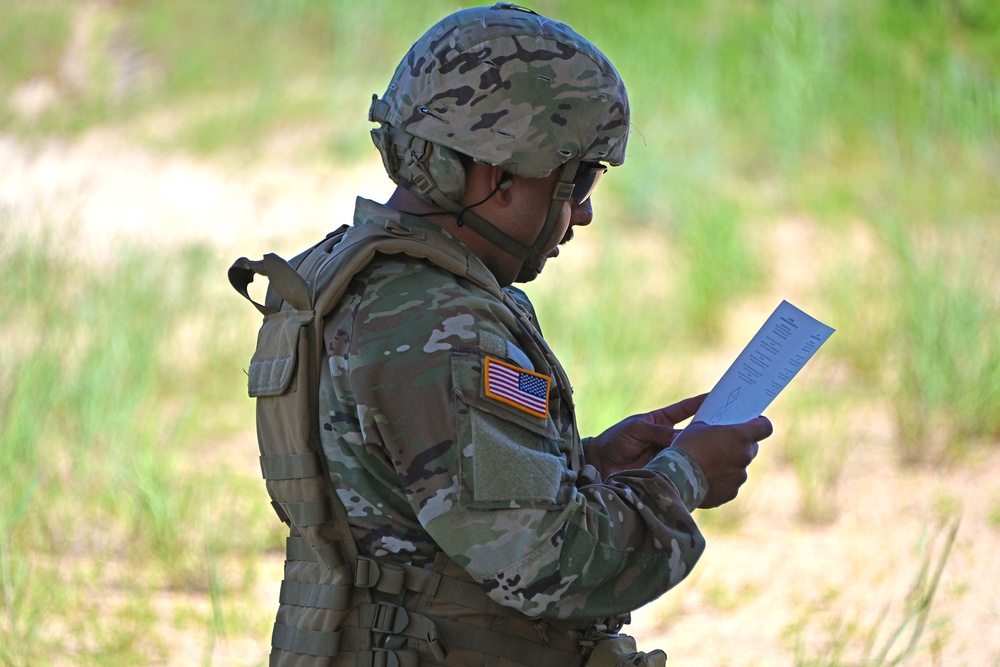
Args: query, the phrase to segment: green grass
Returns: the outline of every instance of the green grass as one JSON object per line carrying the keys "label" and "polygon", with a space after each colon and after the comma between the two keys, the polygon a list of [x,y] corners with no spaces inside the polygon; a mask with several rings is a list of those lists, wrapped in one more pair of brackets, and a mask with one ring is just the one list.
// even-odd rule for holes
{"label": "green grass", "polygon": [[[829,613],[825,608],[836,602],[837,592],[830,592],[829,598],[814,606],[798,621],[787,628],[787,635],[795,647],[795,663],[797,667],[846,667],[850,665],[877,667],[886,667],[903,664],[935,664],[941,660],[942,636],[947,634],[948,619],[934,617],[932,611],[939,584],[955,543],[961,520],[960,515],[942,516],[936,525],[928,526],[918,542],[915,557],[919,563],[903,599],[887,605],[872,623],[861,619],[862,613],[857,617]],[[921,643],[926,633],[932,634],[930,639]]]}
{"label": "green grass", "polygon": [[66,6],[21,3],[16,6],[7,4],[0,11],[4,20],[0,22],[0,42],[3,46],[4,57],[0,62],[0,92],[6,100],[17,84],[22,83],[33,77],[58,77],[61,51],[69,41],[71,19]]}
{"label": "green grass", "polygon": [[990,502],[987,512],[987,522],[991,529],[996,530],[1000,530],[1000,495],[994,494],[994,495]]}
{"label": "green grass", "polygon": [[1000,439],[1000,357],[1000,303],[995,290],[997,273],[994,264],[1000,245],[980,236],[981,248],[973,249],[971,243],[951,252],[932,241],[922,247],[896,223],[887,231],[889,247],[898,267],[894,361],[897,374],[891,387],[895,401],[901,458],[906,462],[920,462],[936,456],[960,454],[967,443],[983,438]]}
{"label": "green grass", "polygon": [[799,485],[801,499],[798,514],[800,519],[807,524],[818,525],[833,523],[838,517],[840,505],[838,491],[852,443],[849,426],[850,402],[846,397],[838,396],[827,387],[800,387],[788,398],[780,433],[776,438],[781,446],[780,456],[793,470]]}
{"label": "green grass", "polygon": [[[14,666],[47,663],[57,655],[76,664],[147,664],[161,660],[167,650],[152,629],[161,622],[150,601],[169,592],[209,591],[215,603],[221,594],[237,600],[251,593],[253,564],[244,559],[274,544],[262,485],[248,482],[237,465],[217,455],[210,469],[190,469],[206,447],[213,433],[196,430],[204,414],[226,408],[201,402],[198,390],[205,370],[191,360],[205,355],[228,360],[232,371],[239,369],[226,334],[186,340],[178,349],[178,336],[190,318],[202,318],[219,306],[201,286],[216,261],[202,248],[187,248],[168,255],[124,248],[117,259],[90,265],[70,253],[71,242],[55,234],[32,240],[11,230],[22,226],[4,227],[2,259],[8,269],[0,280],[0,330],[7,345],[0,388],[0,467],[4,471],[0,509],[0,664]],[[239,554],[238,565],[221,578],[217,561]],[[217,629],[221,621],[217,611],[209,627]],[[120,590],[121,603],[106,595]]]}
{"label": "green grass", "polygon": [[[689,189],[727,190],[745,181],[758,185],[776,174],[788,181],[785,201],[837,200],[844,188],[871,188],[870,175],[842,168],[868,146],[879,146],[879,163],[896,155],[919,162],[955,145],[978,154],[984,141],[996,141],[999,13],[985,0],[949,3],[883,1],[732,3],[716,0],[669,5],[645,0],[624,4],[572,3],[552,0],[536,6],[591,35],[618,65],[631,91],[635,132],[628,159],[636,165],[627,190],[630,214],[644,223],[663,223],[674,198]],[[0,7],[0,24],[5,25],[3,90],[33,78],[49,79],[61,92],[61,101],[38,119],[19,119],[7,112],[4,123],[22,131],[76,131],[104,123],[169,118],[169,137],[194,150],[261,149],[272,134],[303,125],[322,127],[327,154],[342,158],[368,147],[366,114],[370,93],[380,93],[404,50],[427,25],[455,8],[455,3],[438,0],[400,10],[390,2],[363,5],[342,0],[240,1],[156,0],[105,7],[91,12],[91,29],[78,40],[90,85],[77,91],[60,71],[60,49],[70,45],[69,13],[76,4],[66,0],[38,3],[21,0]]]}

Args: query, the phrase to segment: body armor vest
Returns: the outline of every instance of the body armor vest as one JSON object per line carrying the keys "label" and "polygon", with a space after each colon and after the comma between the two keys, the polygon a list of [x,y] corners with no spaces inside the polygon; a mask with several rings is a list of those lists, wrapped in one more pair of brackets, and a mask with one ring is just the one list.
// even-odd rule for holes
{"label": "body armor vest", "polygon": [[[338,665],[382,667],[451,666],[478,667],[613,665],[661,665],[666,656],[659,651],[649,655],[663,660],[648,663],[628,636],[617,634],[627,616],[583,622],[534,620],[496,603],[465,571],[440,551],[431,569],[382,562],[359,556],[342,503],[334,492],[319,437],[318,394],[320,364],[324,362],[323,318],[340,302],[352,278],[378,254],[404,254],[422,258],[467,279],[505,303],[534,331],[534,326],[482,265],[470,261],[466,249],[442,235],[408,227],[392,219],[350,227],[345,225],[289,262],[271,253],[256,261],[239,258],[228,271],[232,286],[255,305],[264,317],[248,373],[249,395],[257,399],[257,427],[261,469],[277,515],[290,527],[279,608],[272,638],[271,667],[331,667]],[[268,277],[269,285],[265,304],[256,303],[247,289],[256,274]],[[569,384],[558,361],[549,354],[558,383],[568,391]]]}

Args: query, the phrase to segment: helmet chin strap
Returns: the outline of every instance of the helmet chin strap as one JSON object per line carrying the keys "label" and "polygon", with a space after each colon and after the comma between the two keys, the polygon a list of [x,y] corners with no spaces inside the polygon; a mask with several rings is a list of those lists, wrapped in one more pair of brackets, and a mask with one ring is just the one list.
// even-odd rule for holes
{"label": "helmet chin strap", "polygon": [[570,199],[574,189],[574,181],[581,161],[573,160],[561,166],[553,191],[552,200],[544,223],[527,257],[523,259],[523,263],[515,281],[523,283],[532,281],[541,273],[547,258],[544,251],[559,221],[564,203]]}
{"label": "helmet chin strap", "polygon": [[551,203],[544,222],[532,246],[528,246],[509,235],[468,207],[464,207],[444,195],[424,168],[419,168],[415,178],[408,185],[432,201],[441,208],[459,217],[459,221],[494,245],[522,262],[521,267],[513,282],[528,282],[536,278],[543,268],[547,258],[544,251],[559,220],[563,205],[573,193],[573,183],[580,161],[573,160],[560,167],[559,175],[555,184]]}

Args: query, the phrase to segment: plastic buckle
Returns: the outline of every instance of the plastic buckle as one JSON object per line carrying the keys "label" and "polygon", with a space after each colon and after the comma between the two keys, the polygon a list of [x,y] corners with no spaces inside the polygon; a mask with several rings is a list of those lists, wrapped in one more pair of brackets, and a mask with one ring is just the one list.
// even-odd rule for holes
{"label": "plastic buckle", "polygon": [[412,183],[419,191],[422,194],[429,197],[436,189],[436,187],[428,176],[422,171],[422,170],[414,174],[412,179]]}
{"label": "plastic buckle", "polygon": [[371,663],[372,667],[400,667],[400,660],[395,651],[376,648],[371,648]]}
{"label": "plastic buckle", "polygon": [[380,576],[380,572],[378,564],[373,560],[360,556],[357,560],[355,570],[355,580],[354,585],[358,588],[371,588],[375,586]]}
{"label": "plastic buckle", "polygon": [[399,634],[406,628],[409,623],[409,616],[405,609],[401,607],[387,603],[381,602],[377,604],[372,630],[375,632],[390,634]]}

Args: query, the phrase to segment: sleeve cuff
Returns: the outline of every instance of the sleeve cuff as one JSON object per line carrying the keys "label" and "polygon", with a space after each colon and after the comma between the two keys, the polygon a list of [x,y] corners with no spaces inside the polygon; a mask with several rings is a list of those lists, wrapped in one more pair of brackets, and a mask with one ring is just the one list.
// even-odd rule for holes
{"label": "sleeve cuff", "polygon": [[692,511],[701,505],[707,495],[709,488],[707,478],[699,465],[692,456],[682,449],[671,447],[662,451],[646,465],[647,469],[651,469],[665,476],[677,490],[683,503],[688,510]]}

